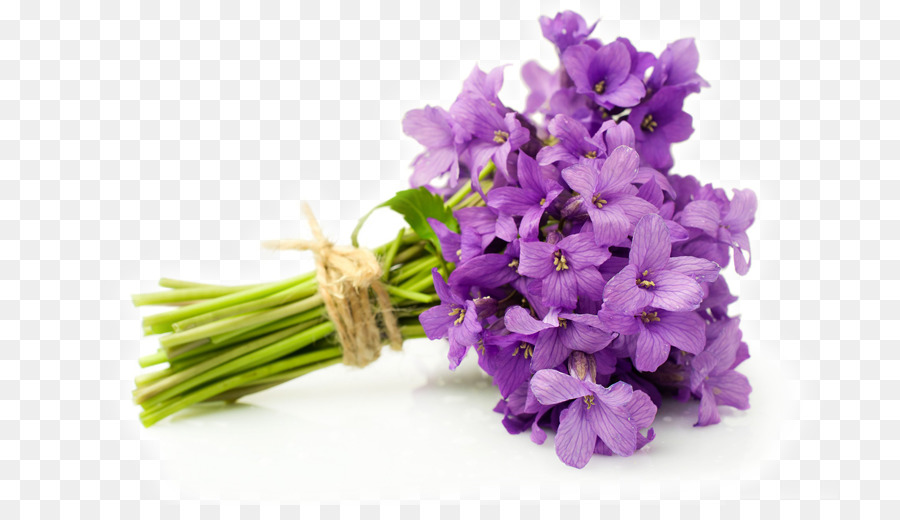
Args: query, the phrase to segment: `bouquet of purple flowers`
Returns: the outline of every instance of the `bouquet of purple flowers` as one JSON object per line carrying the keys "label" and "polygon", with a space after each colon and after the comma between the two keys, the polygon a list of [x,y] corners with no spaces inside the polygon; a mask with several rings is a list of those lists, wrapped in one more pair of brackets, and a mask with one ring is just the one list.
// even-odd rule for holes
{"label": "bouquet of purple flowers", "polygon": [[[233,400],[342,360],[363,341],[347,329],[367,329],[375,347],[413,337],[448,338],[450,369],[455,369],[471,349],[499,389],[501,400],[495,408],[510,434],[530,430],[531,439],[540,445],[553,430],[558,457],[569,466],[584,467],[594,453],[628,456],[654,439],[652,424],[663,395],[699,400],[698,427],[718,423],[720,404],[746,410],[751,389],[747,378],[734,369],[750,356],[736,317],[728,317],[727,306],[737,300],[718,273],[733,260],[736,273],[745,275],[750,265],[747,229],[753,221],[757,200],[750,190],[735,190],[732,196],[690,177],[672,174],[671,144],[686,140],[693,132],[691,116],[682,109],[685,97],[708,85],[696,72],[699,56],[691,38],[671,43],[659,56],[639,51],[625,38],[602,44],[581,16],[569,11],[540,19],[543,35],[557,47],[561,66],[551,72],[530,61],[521,73],[531,91],[522,113],[505,106],[499,98],[504,68],[485,73],[476,67],[449,110],[430,106],[406,113],[402,129],[426,148],[413,162],[412,188],[383,204],[403,214],[412,229],[401,231],[396,240],[374,251],[378,261],[369,279],[353,282],[354,303],[342,312],[333,301],[347,299],[347,288],[333,289],[366,261],[352,265],[331,278],[322,274],[347,259],[328,256],[331,245],[303,246],[316,252],[320,270],[288,281],[235,288],[165,281],[172,291],[136,296],[136,303],[190,303],[144,321],[147,333],[168,333],[159,352],[141,359],[144,366],[168,362],[169,368],[139,377],[134,400],[145,408],[141,419],[149,425],[191,404],[206,400]],[[341,326],[354,312],[372,317],[372,327]],[[367,308],[374,299],[381,310]]]}

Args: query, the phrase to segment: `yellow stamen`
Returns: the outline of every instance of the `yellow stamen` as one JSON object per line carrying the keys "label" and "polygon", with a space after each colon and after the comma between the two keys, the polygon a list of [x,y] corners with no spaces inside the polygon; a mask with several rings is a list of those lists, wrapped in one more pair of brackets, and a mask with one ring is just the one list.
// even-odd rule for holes
{"label": "yellow stamen", "polygon": [[661,320],[657,315],[657,312],[642,312],[640,318],[643,323],[658,322]]}
{"label": "yellow stamen", "polygon": [[590,395],[584,396],[583,399],[584,403],[587,405],[587,409],[588,409],[595,404],[594,399],[594,395],[592,394]]}
{"label": "yellow stamen", "polygon": [[450,311],[448,315],[451,316],[458,315],[458,318],[454,321],[454,325],[460,325],[464,321],[465,315],[465,309],[460,307],[456,307]]}
{"label": "yellow stamen", "polygon": [[533,346],[529,344],[522,342],[513,350],[512,356],[516,356],[520,350],[524,351],[523,352],[523,356],[526,360],[533,356]]}
{"label": "yellow stamen", "polygon": [[509,137],[509,133],[501,130],[495,130],[493,141],[499,144],[505,143]]}
{"label": "yellow stamen", "polygon": [[594,85],[594,92],[599,95],[603,94],[605,90],[605,82],[603,79]]}
{"label": "yellow stamen", "polygon": [[593,151],[589,151],[584,154],[584,157],[590,159],[595,159],[597,156],[597,151],[591,150]]}
{"label": "yellow stamen", "polygon": [[642,129],[650,133],[654,132],[658,125],[658,123],[653,119],[652,114],[647,114],[643,119],[641,126]]}
{"label": "yellow stamen", "polygon": [[601,194],[597,193],[599,194],[595,195],[592,199],[592,202],[595,204],[598,209],[602,209],[604,205],[608,203],[609,202],[605,199],[601,198]]}
{"label": "yellow stamen", "polygon": [[515,269],[517,268],[519,264],[519,260],[517,259],[513,259],[508,265],[508,267]]}
{"label": "yellow stamen", "polygon": [[554,255],[554,259],[553,263],[556,268],[556,271],[566,270],[569,268],[567,264],[565,256],[562,253],[562,251],[557,251]]}

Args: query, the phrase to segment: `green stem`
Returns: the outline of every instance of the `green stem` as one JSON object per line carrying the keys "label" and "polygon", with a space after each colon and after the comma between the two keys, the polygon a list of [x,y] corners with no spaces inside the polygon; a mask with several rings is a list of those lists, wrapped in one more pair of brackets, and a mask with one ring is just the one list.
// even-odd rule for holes
{"label": "green stem", "polygon": [[406,230],[405,229],[401,229],[396,238],[391,244],[384,256],[382,263],[382,272],[383,270],[382,280],[386,282],[389,280],[394,259],[397,253]]}
{"label": "green stem", "polygon": [[152,293],[137,294],[132,296],[132,300],[135,306],[154,305],[159,305],[200,300],[212,299],[242,291],[242,288],[216,287],[193,287],[195,288],[175,289]]}
{"label": "green stem", "polygon": [[194,392],[179,397],[168,404],[152,411],[148,410],[141,414],[141,420],[144,426],[150,426],[158,421],[191,405],[245,384],[291,369],[311,364],[338,356],[341,351],[340,347],[332,347],[295,356],[250,370],[204,387]]}
{"label": "green stem", "polygon": [[416,301],[423,303],[430,303],[434,301],[433,297],[422,293],[403,289],[394,286],[386,285],[385,288],[389,294],[409,300]]}
{"label": "green stem", "polygon": [[179,332],[217,321],[225,318],[281,305],[314,295],[318,289],[317,283],[312,280],[260,299],[228,307],[183,320],[172,324],[173,331]]}
{"label": "green stem", "polygon": [[278,320],[263,326],[253,326],[214,336],[210,338],[212,344],[216,345],[216,348],[228,346],[242,342],[295,324],[312,320],[320,321],[325,318],[325,312],[323,308],[315,308],[308,311],[304,312]]}
{"label": "green stem", "polygon": [[260,326],[322,305],[322,297],[318,293],[307,298],[273,309],[258,311],[244,315],[227,318],[182,332],[177,332],[160,339],[160,344],[166,349],[224,333],[255,326]]}
{"label": "green stem", "polygon": [[295,335],[299,338],[300,334],[306,327],[300,324],[263,337],[217,355],[211,358],[147,386],[139,389],[134,393],[134,402],[149,407],[166,400],[208,381],[247,367],[242,363],[250,361],[244,360],[240,363],[225,364],[240,357],[278,342]]}
{"label": "green stem", "polygon": [[202,314],[253,300],[273,294],[298,284],[312,279],[316,274],[308,273],[303,275],[278,282],[264,284],[206,301],[200,302],[177,309],[150,316],[144,319],[144,326],[169,326],[173,323]]}

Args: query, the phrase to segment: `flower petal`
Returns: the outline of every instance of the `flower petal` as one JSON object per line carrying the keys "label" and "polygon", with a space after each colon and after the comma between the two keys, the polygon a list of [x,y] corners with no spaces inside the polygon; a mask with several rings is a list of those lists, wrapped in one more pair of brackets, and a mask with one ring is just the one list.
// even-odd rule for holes
{"label": "flower petal", "polygon": [[563,341],[559,330],[548,330],[539,334],[536,341],[532,361],[532,366],[533,370],[551,369],[556,367],[562,363],[568,356],[570,351],[570,346]]}
{"label": "flower petal", "polygon": [[647,328],[651,329],[669,345],[693,354],[700,354],[706,344],[705,322],[696,312],[669,312],[661,310],[656,312],[661,321],[648,324]]}
{"label": "flower petal", "polygon": [[630,456],[636,450],[637,438],[637,429],[630,419],[626,409],[619,406],[609,406],[602,401],[589,409],[586,414],[592,430],[604,443],[614,453],[621,456]]}
{"label": "flower petal", "polygon": [[635,345],[636,348],[633,361],[636,369],[642,372],[652,372],[665,362],[669,355],[670,351],[669,345],[650,327],[646,327],[638,336]]}
{"label": "flower petal", "polygon": [[636,285],[636,281],[638,272],[636,267],[632,265],[628,265],[612,278],[606,285],[604,292],[604,308],[620,311],[628,313],[641,309],[649,304],[653,299],[653,294],[649,291],[641,288]]}
{"label": "flower petal", "polygon": [[640,271],[649,270],[654,271],[664,268],[670,256],[671,250],[671,243],[668,229],[661,216],[654,214],[647,214],[638,222],[634,231],[629,260]]}
{"label": "flower petal", "polygon": [[504,317],[504,324],[509,331],[527,335],[535,334],[545,329],[554,328],[554,326],[538,320],[532,317],[529,311],[519,306],[513,306],[506,310]]}
{"label": "flower petal", "polygon": [[469,287],[476,286],[486,288],[494,288],[502,286],[511,282],[518,278],[518,274],[514,268],[510,266],[511,260],[509,256],[504,254],[483,254],[460,264],[449,276],[449,283],[455,287]]}
{"label": "flower petal", "polygon": [[671,257],[666,267],[666,271],[672,271],[687,275],[699,282],[712,282],[717,279],[720,269],[717,264],[707,259],[688,256]]}
{"label": "flower petal", "polygon": [[653,279],[655,286],[649,291],[652,295],[652,306],[675,312],[691,311],[698,308],[704,297],[703,289],[694,278],[674,271],[665,270],[654,274]]}
{"label": "flower petal", "polygon": [[574,270],[570,268],[558,271],[552,270],[543,278],[542,287],[543,302],[545,305],[570,309],[574,308],[577,301],[578,287],[577,276]]}
{"label": "flower petal", "polygon": [[578,468],[583,468],[591,458],[595,444],[597,435],[585,416],[585,406],[582,402],[576,401],[562,412],[560,416],[560,423],[555,440],[556,452],[561,461],[570,466]]}
{"label": "flower petal", "polygon": [[631,184],[637,175],[640,162],[640,158],[634,149],[626,146],[618,146],[611,153],[602,166],[599,173],[600,181],[598,187],[602,194],[603,190],[614,191],[618,191],[623,187]]}
{"label": "flower petal", "polygon": [[547,405],[552,405],[585,396],[591,393],[578,379],[553,369],[545,369],[536,372],[531,381],[531,389],[535,397],[540,404]]}
{"label": "flower petal", "polygon": [[533,242],[521,242],[520,260],[518,271],[522,275],[540,279],[545,277],[555,270],[553,260],[556,249],[555,245],[544,242],[533,241]]}

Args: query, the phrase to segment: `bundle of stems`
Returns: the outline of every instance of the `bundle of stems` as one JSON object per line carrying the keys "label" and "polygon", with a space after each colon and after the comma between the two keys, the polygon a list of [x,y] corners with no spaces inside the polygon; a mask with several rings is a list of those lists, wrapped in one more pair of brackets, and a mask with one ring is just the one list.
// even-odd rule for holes
{"label": "bundle of stems", "polygon": [[[193,404],[209,401],[233,402],[244,396],[267,389],[311,372],[341,362],[342,349],[323,304],[314,271],[284,280],[253,285],[231,286],[203,284],[165,278],[158,282],[166,291],[133,295],[135,306],[156,305],[175,306],[170,310],[146,317],[143,321],[145,335],[162,334],[157,352],[139,358],[141,368],[162,367],[136,376],[132,400],[141,407],[140,420],[147,427]],[[425,336],[417,316],[438,301],[432,282],[432,268],[438,268],[446,277],[453,266],[444,262],[437,250],[411,229],[402,229],[394,240],[373,250],[382,264],[382,282],[389,295],[402,337],[407,339]],[[450,209],[484,205],[482,198],[466,182],[444,205]],[[494,170],[492,164],[480,175],[483,180]]]}

